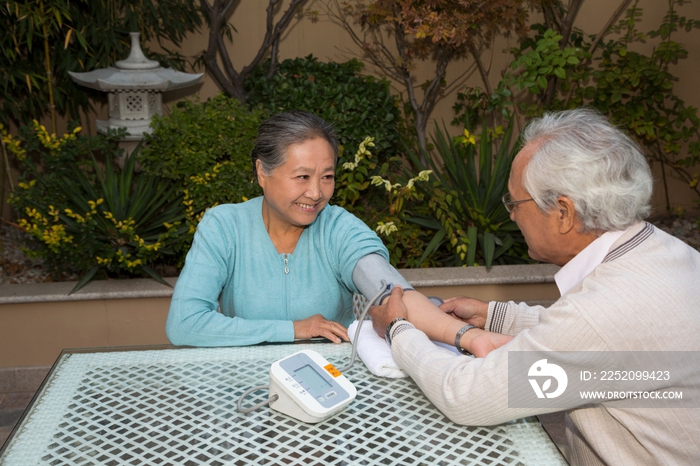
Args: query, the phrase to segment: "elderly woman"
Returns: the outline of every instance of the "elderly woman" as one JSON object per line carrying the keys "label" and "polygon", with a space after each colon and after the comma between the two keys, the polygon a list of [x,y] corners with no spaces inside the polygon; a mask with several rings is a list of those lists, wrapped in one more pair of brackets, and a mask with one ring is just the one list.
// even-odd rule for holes
{"label": "elderly woman", "polygon": [[353,320],[352,293],[363,291],[368,298],[381,288],[378,274],[387,281],[409,286],[388,263],[388,253],[378,236],[361,221],[340,207],[327,205],[334,192],[338,142],[329,124],[315,115],[300,111],[291,111],[272,116],[260,126],[256,144],[252,154],[254,171],[264,195],[243,203],[221,205],[208,210],[201,221],[174,292],[166,326],[167,337],[175,345],[210,346],[235,346],[323,337],[335,342],[348,339],[346,327]]}

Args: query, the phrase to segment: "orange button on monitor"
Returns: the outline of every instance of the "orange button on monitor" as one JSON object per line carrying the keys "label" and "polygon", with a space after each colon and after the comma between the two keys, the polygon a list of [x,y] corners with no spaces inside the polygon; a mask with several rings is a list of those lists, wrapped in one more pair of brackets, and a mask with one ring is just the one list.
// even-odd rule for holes
{"label": "orange button on monitor", "polygon": [[333,377],[338,377],[338,376],[342,375],[341,372],[336,369],[333,365],[334,364],[329,364],[324,367]]}

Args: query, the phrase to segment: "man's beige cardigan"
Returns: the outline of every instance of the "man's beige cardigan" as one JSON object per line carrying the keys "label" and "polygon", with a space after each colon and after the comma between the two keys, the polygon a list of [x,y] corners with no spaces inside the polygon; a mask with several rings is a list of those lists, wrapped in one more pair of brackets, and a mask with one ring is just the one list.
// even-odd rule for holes
{"label": "man's beige cardigan", "polygon": [[[524,304],[490,302],[486,330],[515,335],[511,342],[481,359],[453,356],[431,344],[420,330],[408,330],[396,335],[392,345],[393,358],[417,383],[434,404],[456,423],[467,425],[492,425],[527,416],[549,412],[542,409],[508,408],[508,351],[700,351],[700,254],[682,242],[647,223],[639,223],[626,232],[612,247],[602,264],[550,307],[530,307]],[[620,408],[612,402],[584,407],[580,403],[567,409],[567,435],[570,444],[572,464],[638,465],[643,464],[700,464],[700,409]],[[700,367],[695,367],[694,376],[700,375]]]}

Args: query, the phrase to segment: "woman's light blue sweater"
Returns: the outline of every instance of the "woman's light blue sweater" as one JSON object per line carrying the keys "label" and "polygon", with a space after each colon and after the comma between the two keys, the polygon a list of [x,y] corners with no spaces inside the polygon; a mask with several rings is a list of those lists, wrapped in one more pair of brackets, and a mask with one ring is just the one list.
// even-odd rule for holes
{"label": "woman's light blue sweater", "polygon": [[238,346],[255,344],[260,342],[294,341],[293,322],[320,313],[326,318],[348,326],[352,321],[352,293],[357,291],[351,277],[358,259],[368,254],[377,253],[388,259],[388,252],[378,236],[356,217],[339,207],[327,205],[312,224],[304,230],[292,254],[279,254],[266,231],[262,217],[262,196],[243,203],[221,205],[208,210],[199,225],[184,267],[175,287],[166,326],[167,337],[174,345],[208,346]]}

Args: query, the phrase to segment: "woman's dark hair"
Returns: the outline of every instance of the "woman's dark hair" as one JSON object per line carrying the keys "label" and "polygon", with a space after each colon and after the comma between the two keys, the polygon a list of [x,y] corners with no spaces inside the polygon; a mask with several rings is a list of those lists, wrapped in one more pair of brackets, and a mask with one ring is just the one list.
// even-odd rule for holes
{"label": "woman's dark hair", "polygon": [[276,168],[284,163],[287,150],[291,145],[296,144],[319,137],[324,139],[331,145],[334,155],[334,163],[337,162],[338,146],[338,140],[331,125],[321,118],[309,112],[298,110],[293,110],[273,115],[261,124],[259,128],[255,146],[252,153],[253,172],[257,180],[257,172],[256,161],[260,159],[263,171],[267,176]]}

